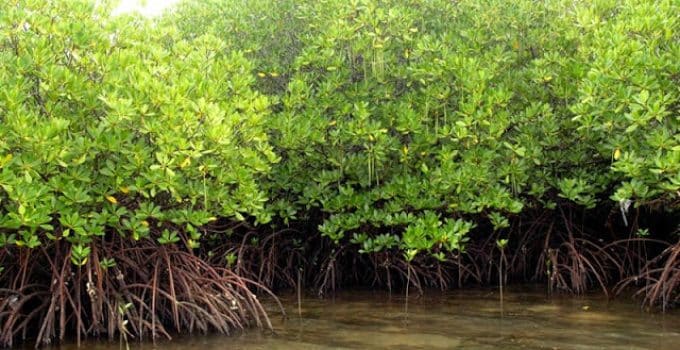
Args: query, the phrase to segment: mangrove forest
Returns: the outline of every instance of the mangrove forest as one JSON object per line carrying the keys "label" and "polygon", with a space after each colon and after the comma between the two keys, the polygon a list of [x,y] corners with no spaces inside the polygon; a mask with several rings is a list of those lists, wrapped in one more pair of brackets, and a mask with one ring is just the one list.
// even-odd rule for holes
{"label": "mangrove forest", "polygon": [[232,333],[247,328],[271,329],[273,313],[263,303],[291,290],[324,298],[349,288],[380,290],[403,296],[480,287],[500,289],[522,284],[542,285],[549,293],[575,296],[595,292],[611,299],[626,299],[650,313],[667,312],[680,304],[680,0],[183,0],[158,17],[114,13],[117,0],[1,0],[0,5],[0,347],[77,342],[87,339],[156,340],[189,333]]}

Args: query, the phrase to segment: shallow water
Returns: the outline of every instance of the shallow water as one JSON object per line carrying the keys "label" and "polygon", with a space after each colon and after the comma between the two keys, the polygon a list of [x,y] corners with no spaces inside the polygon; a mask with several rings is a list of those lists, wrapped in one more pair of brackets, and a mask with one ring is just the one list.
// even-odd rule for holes
{"label": "shallow water", "polygon": [[[502,310],[496,290],[471,290],[443,293],[431,291],[418,299],[412,295],[406,308],[404,296],[379,292],[354,291],[338,293],[334,298],[319,299],[310,297],[302,299],[301,315],[299,315],[295,295],[282,297],[289,317],[284,320],[271,305],[270,310],[275,329],[275,334],[253,330],[235,336],[196,336],[160,342],[155,345],[131,343],[130,349],[206,350],[231,349],[474,349],[680,349],[680,312],[661,314],[641,311],[637,303],[624,298],[608,302],[599,294],[584,297],[562,296],[549,296],[540,290],[522,288],[506,291]],[[119,349],[119,343],[85,343],[84,349],[110,350]]]}

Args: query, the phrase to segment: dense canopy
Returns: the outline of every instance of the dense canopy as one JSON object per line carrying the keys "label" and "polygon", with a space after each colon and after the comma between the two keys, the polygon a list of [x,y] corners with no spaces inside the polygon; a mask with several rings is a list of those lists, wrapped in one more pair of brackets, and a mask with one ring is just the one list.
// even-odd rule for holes
{"label": "dense canopy", "polygon": [[[113,2],[86,0],[11,0],[0,3],[0,278],[2,299],[19,296],[19,306],[0,303],[0,344],[11,344],[20,329],[40,324],[39,343],[73,329],[79,333],[164,334],[171,323],[176,331],[238,328],[262,314],[247,288],[293,286],[299,269],[322,291],[341,283],[448,287],[457,282],[494,283],[496,273],[537,280],[579,293],[593,286],[628,285],[630,278],[646,273],[660,286],[646,290],[651,305],[664,293],[663,306],[680,297],[680,258],[656,243],[678,244],[680,193],[680,7],[678,0],[511,1],[391,0],[186,0],[160,18],[150,19],[134,15],[111,15]],[[201,290],[200,274],[215,281],[210,295],[221,295],[224,285],[250,303],[246,311],[224,323]],[[623,238],[658,256],[652,264],[616,244]],[[68,307],[77,317],[55,321],[55,303]],[[196,327],[191,314],[211,314],[211,321]],[[226,311],[238,299],[230,294],[219,301]],[[101,329],[82,326],[83,319],[110,325]],[[670,266],[670,275],[661,275],[655,264]],[[40,305],[36,313],[10,312]],[[121,320],[139,320],[135,328],[126,327]],[[70,271],[78,272],[69,286]]]}

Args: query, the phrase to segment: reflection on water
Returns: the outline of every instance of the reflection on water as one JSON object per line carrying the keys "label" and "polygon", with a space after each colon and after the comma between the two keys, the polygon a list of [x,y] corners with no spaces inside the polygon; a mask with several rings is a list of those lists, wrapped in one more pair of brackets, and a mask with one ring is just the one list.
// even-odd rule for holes
{"label": "reflection on water", "polygon": [[[548,297],[540,290],[511,290],[506,292],[502,313],[497,293],[492,290],[446,292],[431,292],[420,298],[409,297],[407,313],[403,295],[390,295],[385,292],[344,292],[328,299],[305,298],[302,302],[302,315],[299,317],[295,296],[285,296],[282,300],[289,314],[287,321],[277,315],[273,305],[270,309],[276,330],[275,334],[252,331],[233,336],[193,336],[154,345],[131,343],[130,349],[206,350],[231,349],[480,349],[680,349],[680,313],[654,314],[641,311],[637,305],[629,300],[616,300],[609,303],[600,295],[584,297],[558,296]],[[87,343],[84,348],[107,350],[119,349],[119,343]]]}

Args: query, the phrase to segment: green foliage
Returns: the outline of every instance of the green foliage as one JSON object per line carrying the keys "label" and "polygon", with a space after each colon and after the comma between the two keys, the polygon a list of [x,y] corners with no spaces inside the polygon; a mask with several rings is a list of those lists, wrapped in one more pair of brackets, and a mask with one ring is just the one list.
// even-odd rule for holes
{"label": "green foliage", "polygon": [[508,239],[498,239],[500,240],[496,240],[496,245],[499,249],[504,250],[506,247],[509,241]]}
{"label": "green foliage", "polygon": [[112,268],[116,266],[116,262],[114,259],[110,258],[102,258],[100,262],[100,267],[105,270]]}
{"label": "green foliage", "polygon": [[[678,202],[680,186],[680,20],[676,14],[680,11],[680,3],[671,0],[654,2],[642,1],[617,2],[598,1],[577,11],[577,30],[581,33],[582,48],[572,59],[582,65],[584,74],[575,81],[578,87],[577,98],[571,106],[579,135],[584,141],[584,150],[603,162],[612,162],[610,176],[619,180],[612,183],[617,187],[611,198],[617,201],[631,199],[646,202],[661,200]],[[595,176],[589,176],[589,182],[595,182]]]}
{"label": "green foliage", "polygon": [[71,260],[74,265],[79,266],[84,265],[87,261],[88,257],[91,252],[91,248],[80,244],[77,244],[72,247],[71,256]]}
{"label": "green foliage", "polygon": [[[428,250],[440,242],[448,250],[459,249],[458,234],[449,218],[443,223],[436,217],[466,214],[485,215],[488,211],[518,213],[525,204],[522,196],[535,165],[545,163],[541,151],[560,142],[541,144],[544,129],[554,128],[555,121],[550,107],[542,100],[543,81],[535,83],[528,49],[517,46],[530,43],[549,26],[529,2],[507,7],[498,2],[489,3],[437,1],[360,1],[284,2],[271,6],[284,10],[283,18],[294,12],[298,20],[275,32],[282,42],[291,30],[297,33],[295,41],[290,41],[286,57],[298,53],[294,59],[282,59],[277,67],[288,79],[287,88],[278,91],[276,111],[272,118],[272,141],[283,160],[272,171],[270,190],[273,200],[270,210],[286,219],[301,218],[311,208],[317,207],[329,215],[318,230],[337,243],[347,238],[347,232],[361,233],[351,241],[360,245],[362,251],[378,251],[399,245],[404,249]],[[197,33],[206,29],[195,16],[201,12],[216,13],[203,3],[183,18],[184,28]],[[219,36],[231,37],[230,26],[218,27],[211,25],[208,30]],[[262,67],[271,67],[271,57],[266,53],[255,58]],[[456,220],[463,235],[472,226],[471,222]],[[496,16],[505,9],[510,17]],[[537,97],[529,105],[526,100],[533,95]],[[541,46],[553,42],[542,38]]]}
{"label": "green foliage", "polygon": [[678,1],[566,0],[545,1],[355,0],[296,1],[292,0],[184,1],[174,12],[155,22],[130,16],[111,18],[106,7],[86,1],[14,1],[0,6],[0,121],[0,245],[36,246],[64,238],[74,245],[74,263],[79,263],[89,243],[110,233],[167,244],[183,243],[193,250],[204,240],[201,227],[216,219],[247,220],[278,225],[298,221],[320,222],[317,232],[338,244],[353,244],[359,252],[401,251],[409,262],[421,252],[443,260],[449,252],[463,251],[466,233],[489,222],[496,232],[510,227],[511,218],[529,208],[553,209],[566,201],[589,209],[609,202],[663,203],[677,210],[680,193],[680,22]]}
{"label": "green foliage", "polygon": [[269,145],[264,126],[269,110],[269,99],[251,88],[256,79],[250,74],[252,66],[242,53],[234,51],[225,52],[222,40],[209,35],[183,40],[175,28],[134,17],[110,17],[106,6],[94,5],[92,1],[71,1],[9,0],[0,5],[0,194],[0,246],[14,245],[32,248],[59,239],[73,244],[71,258],[74,264],[83,266],[90,251],[88,244],[109,234],[117,234],[133,240],[153,239],[162,244],[178,243],[180,233],[189,235],[188,243],[195,248],[202,236],[198,230],[188,231],[184,227],[199,227],[219,217],[237,220],[250,215],[262,223],[270,220],[263,208],[267,197],[257,183],[278,158]]}
{"label": "green foliage", "polygon": [[[259,77],[258,88],[275,95],[270,127],[271,141],[283,161],[274,166],[267,185],[272,199],[267,210],[284,221],[309,219],[310,213],[320,210],[325,218],[318,231],[337,243],[348,241],[365,253],[400,248],[410,257],[450,239],[441,249],[460,250],[458,240],[481,218],[487,216],[496,230],[509,227],[508,217],[528,207],[555,208],[555,201],[566,200],[591,209],[603,198],[677,199],[678,170],[678,35],[677,2],[616,1],[612,0],[577,3],[570,1],[411,1],[271,1],[246,0],[233,4],[215,0],[207,2],[186,2],[175,15],[188,38],[206,31],[225,39],[235,49],[249,50],[256,67],[252,74]],[[452,221],[466,228],[458,230],[448,229]]]}

